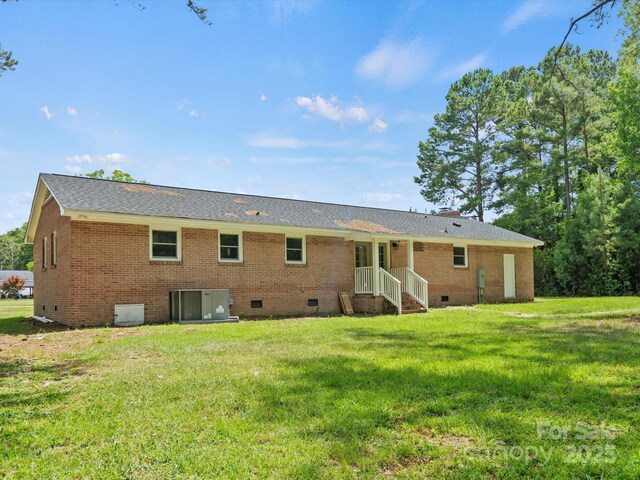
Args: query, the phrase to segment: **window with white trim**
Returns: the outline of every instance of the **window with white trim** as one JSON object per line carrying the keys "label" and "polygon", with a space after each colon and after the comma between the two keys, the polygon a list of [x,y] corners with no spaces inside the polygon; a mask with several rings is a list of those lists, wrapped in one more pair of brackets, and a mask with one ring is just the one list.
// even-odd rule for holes
{"label": "window with white trim", "polygon": [[47,236],[43,237],[42,250],[42,266],[45,270],[47,268],[48,262],[47,253],[48,255],[48,247]]}
{"label": "window with white trim", "polygon": [[290,237],[286,236],[286,263],[305,263],[306,259],[305,250],[305,237]]}
{"label": "window with white trim", "polygon": [[172,230],[150,229],[150,245],[151,249],[150,254],[150,258],[156,260],[180,260],[180,230]]}
{"label": "window with white trim", "polygon": [[219,260],[225,262],[238,262],[242,261],[242,238],[240,234],[223,233],[219,233]]}
{"label": "window with white trim", "polygon": [[57,263],[57,231],[54,231],[52,234],[51,256],[51,265],[56,267]]}
{"label": "window with white trim", "polygon": [[467,267],[467,246],[457,246],[453,245],[453,263],[454,267]]}

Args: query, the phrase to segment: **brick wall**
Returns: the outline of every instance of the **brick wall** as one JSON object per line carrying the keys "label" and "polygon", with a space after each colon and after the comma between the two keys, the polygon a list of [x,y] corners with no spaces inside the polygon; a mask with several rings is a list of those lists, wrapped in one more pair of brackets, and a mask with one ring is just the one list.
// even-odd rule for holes
{"label": "brick wall", "polygon": [[[306,265],[285,264],[285,234],[248,232],[243,233],[243,263],[218,262],[218,230],[183,228],[181,232],[182,261],[149,261],[149,230],[148,226],[72,221],[60,215],[56,201],[49,201],[44,207],[37,230],[34,247],[35,312],[71,326],[113,324],[114,304],[145,303],[145,323],[169,321],[169,292],[178,289],[228,288],[234,303],[230,312],[243,318],[255,317],[340,313],[340,307],[337,292],[349,291],[355,311],[381,311],[380,299],[354,295],[354,243],[338,237],[306,236]],[[414,251],[414,267],[417,273],[429,281],[429,306],[475,303],[477,299],[477,268],[484,268],[486,272],[485,300],[489,302],[504,301],[503,270],[503,253],[514,253],[516,261],[516,295],[518,300],[533,300],[533,257],[531,248],[468,246],[468,268],[453,268],[452,244],[422,243],[422,251]],[[58,265],[42,269],[42,237],[48,234],[50,251],[52,231],[58,231]],[[390,248],[392,267],[407,266],[407,242],[398,242],[398,249]],[[262,309],[252,309],[251,300],[262,300]],[[318,299],[318,307],[307,306],[308,299]],[[441,296],[449,296],[449,302],[442,303]]]}
{"label": "brick wall", "polygon": [[[477,270],[481,268],[485,269],[486,286],[484,296],[486,302],[504,302],[504,277],[503,254],[515,254],[516,292],[516,300],[525,301],[532,301],[534,297],[533,280],[533,252],[531,248],[518,248],[468,245],[468,268],[453,267],[453,244],[423,243],[423,251],[414,251],[414,270],[429,282],[429,306],[477,303],[478,296],[477,281]],[[449,302],[441,302],[441,296],[449,296]]]}
{"label": "brick wall", "polygon": [[[74,247],[71,263],[75,274],[72,284],[74,295],[73,315],[65,319],[70,325],[113,323],[113,306],[118,303],[145,303],[145,323],[169,321],[169,291],[181,289],[229,288],[233,304],[231,314],[244,318],[254,316],[314,314],[339,312],[338,290],[353,293],[353,243],[337,237],[306,236],[306,265],[285,264],[285,234],[247,232],[243,234],[243,263],[218,262],[218,230],[182,228],[182,261],[149,261],[149,229],[144,226],[72,221],[71,225]],[[250,308],[251,300],[262,300],[262,309]],[[318,299],[318,307],[308,307],[308,299]]]}
{"label": "brick wall", "polygon": [[[61,216],[58,204],[51,197],[43,206],[39,223],[37,227],[34,242],[34,314],[38,316],[44,316],[56,321],[62,321],[71,315],[72,299],[72,293],[70,287],[72,279],[71,268],[71,259],[72,243],[70,221],[68,217]],[[57,265],[51,265],[52,258],[53,232],[56,232],[57,244]],[[43,239],[46,235],[47,239],[47,251],[48,263],[47,267],[43,269]]]}

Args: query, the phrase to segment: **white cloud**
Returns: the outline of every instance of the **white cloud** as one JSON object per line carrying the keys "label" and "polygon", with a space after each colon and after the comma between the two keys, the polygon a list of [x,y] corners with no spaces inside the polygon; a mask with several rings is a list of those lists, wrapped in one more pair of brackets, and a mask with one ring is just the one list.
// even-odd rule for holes
{"label": "white cloud", "polygon": [[130,159],[129,157],[120,153],[112,153],[105,155],[97,157],[97,162],[109,165],[119,164],[128,162]]}
{"label": "white cloud", "polygon": [[522,3],[518,9],[513,12],[510,16],[506,18],[502,25],[503,31],[508,32],[517,28],[534,18],[547,15],[551,3],[547,0],[527,0]]}
{"label": "white cloud", "polygon": [[440,80],[457,79],[468,73],[481,67],[485,62],[487,58],[486,54],[482,53],[474,56],[472,58],[455,65],[450,65],[444,68],[439,72],[438,77]]}
{"label": "white cloud", "polygon": [[194,110],[192,110],[189,112],[189,116],[192,117],[199,117],[204,116],[204,115]]}
{"label": "white cloud", "polygon": [[292,199],[296,200],[300,199],[300,196],[298,194],[294,193],[292,194],[283,194],[275,195],[275,197],[279,198]]}
{"label": "white cloud", "polygon": [[379,118],[378,118],[374,120],[374,121],[369,127],[369,131],[370,131],[378,133],[383,133],[388,127],[388,123],[387,123],[383,121]]}
{"label": "white cloud", "polygon": [[260,100],[262,101],[266,101],[267,100],[267,96],[263,94],[260,96]]}
{"label": "white cloud", "polygon": [[336,96],[332,96],[328,100],[318,95],[311,97],[296,97],[295,99],[298,106],[305,108],[310,112],[315,115],[326,118],[332,121],[341,123],[348,122],[353,122],[360,123],[368,121],[368,116],[366,110],[361,107],[349,107],[345,108],[341,106]]}
{"label": "white cloud", "polygon": [[176,108],[177,110],[181,110],[186,106],[190,105],[191,103],[192,102],[188,99],[182,99],[176,103]]}
{"label": "white cloud", "polygon": [[248,145],[254,147],[268,148],[291,149],[316,148],[335,148],[344,147],[352,142],[349,140],[328,141],[318,140],[306,140],[293,137],[281,137],[264,134],[256,134],[248,137],[247,142]]}
{"label": "white cloud", "polygon": [[80,166],[74,165],[65,165],[64,168],[67,172],[75,174],[78,174],[82,172],[82,168]]}
{"label": "white cloud", "polygon": [[66,112],[71,116],[77,116],[78,114],[77,110],[73,107],[67,107]]}
{"label": "white cloud", "polygon": [[361,59],[355,69],[357,76],[363,79],[372,80],[392,88],[401,88],[406,87],[420,80],[426,74],[435,53],[419,38],[406,43],[399,43],[385,39],[370,53]]}
{"label": "white cloud", "polygon": [[92,156],[88,154],[69,156],[66,159],[66,165],[64,165],[65,170],[73,174],[77,174],[82,172],[81,164],[96,164],[106,166],[113,166],[125,163],[131,159],[127,156],[117,152],[104,155]]}
{"label": "white cloud", "polygon": [[403,198],[400,194],[394,193],[371,192],[367,192],[363,194],[363,199],[366,201],[378,203],[386,203]]}
{"label": "white cloud", "polygon": [[44,106],[39,110],[43,113],[47,120],[50,120],[52,117],[53,115],[54,114],[49,111],[48,106]]}
{"label": "white cloud", "polygon": [[81,155],[70,156],[66,158],[66,161],[70,163],[93,163],[93,160],[91,156],[87,154],[83,155],[79,156]]}

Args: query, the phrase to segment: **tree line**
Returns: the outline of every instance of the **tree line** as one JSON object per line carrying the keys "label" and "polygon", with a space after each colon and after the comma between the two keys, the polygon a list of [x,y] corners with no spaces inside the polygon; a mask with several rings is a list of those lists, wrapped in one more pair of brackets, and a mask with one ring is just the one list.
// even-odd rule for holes
{"label": "tree line", "polygon": [[536,295],[607,295],[640,293],[640,2],[621,1],[620,14],[624,19],[623,37],[618,57],[615,61],[606,51],[584,50],[564,42],[560,48],[552,48],[536,67],[517,66],[500,73],[481,68],[465,75],[449,87],[445,111],[435,116],[426,139],[419,143],[418,166],[421,172],[416,178],[425,200],[453,207],[484,222],[492,212],[495,225],[543,240],[546,244],[534,252]]}

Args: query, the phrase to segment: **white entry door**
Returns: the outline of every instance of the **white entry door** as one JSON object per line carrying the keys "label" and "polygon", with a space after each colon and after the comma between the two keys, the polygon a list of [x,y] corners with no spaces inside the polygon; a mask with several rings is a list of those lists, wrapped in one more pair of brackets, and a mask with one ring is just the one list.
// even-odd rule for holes
{"label": "white entry door", "polygon": [[516,294],[515,275],[515,254],[504,254],[503,258],[504,270],[504,295],[505,299],[515,298]]}

